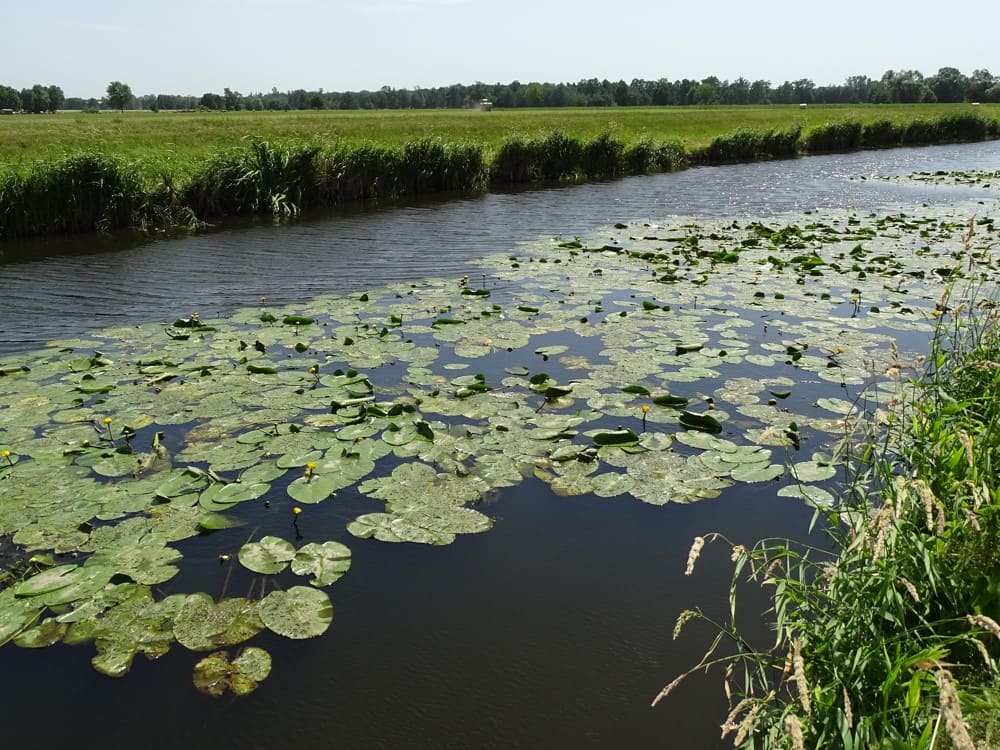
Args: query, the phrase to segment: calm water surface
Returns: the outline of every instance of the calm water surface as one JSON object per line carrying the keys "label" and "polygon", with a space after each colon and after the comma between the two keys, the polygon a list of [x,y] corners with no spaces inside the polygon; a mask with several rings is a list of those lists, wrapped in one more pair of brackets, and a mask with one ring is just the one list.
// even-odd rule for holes
{"label": "calm water surface", "polygon": [[[494,530],[439,548],[355,540],[343,532],[357,497],[325,503],[307,527],[304,540],[345,539],[353,549],[353,568],[330,591],[337,617],[324,637],[296,643],[263,634],[253,641],[274,654],[274,672],[257,693],[243,700],[206,698],[189,686],[195,656],[178,646],[154,664],[138,656],[131,674],[116,681],[91,669],[92,645],[28,651],[9,645],[0,650],[0,692],[5,740],[11,745],[187,748],[722,748],[717,734],[726,708],[717,676],[689,682],[655,710],[647,704],[665,683],[697,661],[709,634],[693,630],[676,643],[670,635],[679,610],[698,604],[718,613],[724,608],[729,576],[729,548],[708,547],[695,577],[682,576],[691,537],[715,529],[746,545],[774,533],[802,536],[811,514],[796,501],[772,498],[767,487],[736,486],[714,501],[657,508],[624,498],[558,497],[532,479],[481,508],[497,520]],[[463,274],[466,262],[542,235],[574,236],[614,222],[670,216],[758,216],[820,208],[846,208],[867,212],[887,205],[911,207],[987,198],[981,190],[902,186],[855,178],[936,169],[999,169],[1000,143],[868,153],[699,170],[579,186],[548,188],[307,218],[288,225],[236,224],[177,239],[94,237],[1,244],[0,291],[4,312],[0,351],[10,353],[108,325],[172,319],[198,309],[205,318],[257,303],[260,295],[279,305],[322,293],[355,291],[427,275]],[[214,548],[194,539],[179,544],[188,565],[161,592],[194,591],[203,586],[219,549],[238,548],[251,529],[222,531]],[[286,518],[262,514],[253,533],[289,535]],[[248,578],[234,577],[225,593],[243,596]],[[747,590],[749,614],[763,607]]]}

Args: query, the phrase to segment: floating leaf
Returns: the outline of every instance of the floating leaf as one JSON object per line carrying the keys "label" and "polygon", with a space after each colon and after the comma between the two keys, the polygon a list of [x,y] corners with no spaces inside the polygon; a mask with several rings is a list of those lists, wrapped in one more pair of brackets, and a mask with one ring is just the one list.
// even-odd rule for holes
{"label": "floating leaf", "polygon": [[640,441],[640,436],[628,428],[621,430],[598,432],[592,436],[594,444],[598,446],[618,446],[637,445]]}
{"label": "floating leaf", "polygon": [[62,640],[69,626],[52,619],[47,619],[36,625],[23,631],[13,639],[14,643],[23,648],[42,648],[47,647]]}
{"label": "floating leaf", "polygon": [[681,425],[690,430],[695,430],[713,434],[719,434],[722,430],[722,425],[716,418],[708,414],[701,414],[685,410],[681,412],[679,419]]}
{"label": "floating leaf", "polygon": [[297,550],[291,562],[291,571],[297,575],[310,575],[314,577],[309,582],[315,586],[327,586],[338,580],[347,572],[351,564],[351,553],[349,548],[338,542],[329,541],[322,544],[313,543],[307,544]]}
{"label": "floating leaf", "polygon": [[273,591],[260,602],[259,613],[265,625],[275,633],[293,639],[304,639],[319,636],[327,630],[333,619],[333,608],[326,593],[316,588],[297,586],[284,591]]}
{"label": "floating leaf", "polygon": [[250,542],[241,547],[238,556],[241,563],[251,571],[263,574],[276,574],[285,568],[295,555],[295,548],[290,542],[274,536],[265,536],[258,542]]}
{"label": "floating leaf", "polygon": [[196,593],[186,597],[174,620],[173,631],[177,641],[190,650],[207,651],[221,646],[234,645],[245,641],[257,634],[263,627],[257,613],[257,604],[242,598],[223,599],[217,604],[208,593]]}
{"label": "floating leaf", "polygon": [[766,465],[754,464],[749,464],[732,469],[731,475],[734,480],[748,483],[763,482],[774,480],[783,475],[784,471],[784,467],[777,464]]}
{"label": "floating leaf", "polygon": [[258,647],[248,647],[231,663],[226,652],[217,652],[199,661],[194,667],[193,682],[198,691],[217,697],[222,695],[230,689],[235,695],[242,696],[253,692],[270,673],[271,667],[271,658],[268,652]]}

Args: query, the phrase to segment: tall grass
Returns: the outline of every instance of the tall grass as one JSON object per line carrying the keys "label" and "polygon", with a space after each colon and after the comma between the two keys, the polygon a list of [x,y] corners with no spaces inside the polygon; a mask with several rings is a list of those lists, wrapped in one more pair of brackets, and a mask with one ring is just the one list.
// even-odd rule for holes
{"label": "tall grass", "polygon": [[[963,301],[942,297],[933,313],[940,317],[924,373],[901,392],[896,408],[861,422],[863,440],[844,440],[852,480],[836,507],[817,510],[830,543],[819,547],[777,539],[763,540],[750,549],[733,545],[734,575],[728,620],[712,621],[699,611],[683,612],[674,636],[690,618],[709,620],[718,634],[696,669],[720,667],[732,711],[723,723],[723,736],[746,748],[914,748],[995,746],[1000,736],[1000,670],[1000,472],[1000,309],[994,299],[971,293]],[[737,583],[744,575],[771,590],[768,618],[775,630],[774,644],[762,648],[746,642],[736,625]],[[703,544],[725,540],[712,533],[697,540],[688,564],[691,571]],[[656,702],[674,690],[687,673],[664,688]],[[727,642],[735,646],[735,655],[721,648]]]}
{"label": "tall grass", "polygon": [[143,222],[140,214],[147,205],[147,193],[135,168],[115,158],[96,153],[68,157],[37,168],[25,174],[10,174],[0,181],[0,237],[11,238],[32,235],[67,233],[116,229]]}
{"label": "tall grass", "polygon": [[594,179],[681,169],[691,166],[790,158],[803,153],[1000,138],[1000,122],[975,113],[956,112],[936,119],[833,121],[804,133],[800,126],[783,129],[740,129],[713,137],[706,145],[689,149],[675,138],[659,142],[647,133],[629,141],[606,129],[589,137],[576,137],[558,129],[534,136],[511,134],[498,143],[423,137],[401,143],[312,138],[304,141],[245,138],[239,146],[226,148],[197,163],[152,159],[149,163],[129,162],[99,153],[86,153],[0,174],[0,239],[35,235],[196,224],[228,215],[255,214],[294,216],[302,210],[358,201],[440,192],[475,191],[494,185],[547,181]]}
{"label": "tall grass", "polygon": [[797,127],[782,131],[776,130],[758,131],[740,129],[730,134],[717,137],[705,148],[695,151],[692,155],[692,161],[697,164],[719,164],[748,162],[795,157],[799,154],[800,128]]}

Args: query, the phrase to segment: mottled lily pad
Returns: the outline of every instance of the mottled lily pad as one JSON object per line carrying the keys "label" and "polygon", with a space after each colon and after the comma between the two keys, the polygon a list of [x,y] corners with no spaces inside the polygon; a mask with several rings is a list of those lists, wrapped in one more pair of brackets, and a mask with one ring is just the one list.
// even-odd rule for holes
{"label": "mottled lily pad", "polygon": [[296,553],[295,547],[289,542],[278,537],[270,536],[265,536],[258,542],[250,542],[242,546],[239,552],[239,559],[243,566],[252,571],[263,574],[275,574],[285,569]]}
{"label": "mottled lily pad", "polygon": [[327,594],[316,588],[298,586],[285,591],[273,591],[260,602],[259,613],[265,625],[275,633],[293,639],[305,639],[321,635],[327,630],[333,619],[333,609]]}
{"label": "mottled lily pad", "polygon": [[217,697],[229,690],[236,695],[243,696],[253,692],[270,673],[271,667],[271,658],[267,651],[257,647],[249,647],[230,663],[227,652],[217,652],[199,661],[194,668],[193,683],[200,692]]}

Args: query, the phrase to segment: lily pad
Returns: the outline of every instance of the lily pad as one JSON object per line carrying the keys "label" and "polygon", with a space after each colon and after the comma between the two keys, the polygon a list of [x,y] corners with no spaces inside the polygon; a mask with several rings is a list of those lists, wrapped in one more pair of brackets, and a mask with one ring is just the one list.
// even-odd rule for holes
{"label": "lily pad", "polygon": [[263,574],[274,574],[283,570],[293,558],[296,552],[295,548],[290,542],[274,536],[265,536],[258,542],[250,542],[242,546],[238,554],[241,564],[251,571]]}
{"label": "lily pad", "polygon": [[193,682],[198,691],[217,697],[229,690],[240,697],[252,693],[271,672],[271,658],[268,652],[258,647],[249,647],[230,663],[227,652],[217,652],[199,661],[194,667]]}
{"label": "lily pad", "polygon": [[207,651],[221,646],[234,645],[245,641],[257,634],[263,626],[257,613],[257,604],[242,598],[224,599],[217,604],[208,593],[196,593],[185,598],[183,604],[174,620],[173,629],[177,641],[187,648],[196,651]]}
{"label": "lily pad", "polygon": [[297,550],[291,562],[291,571],[297,575],[312,575],[310,583],[315,586],[323,587],[331,584],[340,579],[348,570],[351,564],[351,552],[348,547],[338,542],[330,541],[321,544],[313,543],[307,544]]}
{"label": "lily pad", "polygon": [[333,608],[327,594],[316,588],[297,586],[284,591],[273,591],[260,602],[259,613],[265,625],[275,633],[293,639],[305,639],[321,635],[327,630],[333,619]]}

